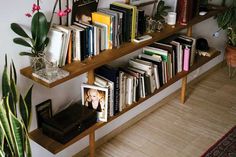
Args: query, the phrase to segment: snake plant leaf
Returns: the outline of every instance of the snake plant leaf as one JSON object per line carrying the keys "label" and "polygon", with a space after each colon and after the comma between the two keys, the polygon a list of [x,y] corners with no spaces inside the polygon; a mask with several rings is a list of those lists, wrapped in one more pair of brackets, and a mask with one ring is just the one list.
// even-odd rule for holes
{"label": "snake plant leaf", "polygon": [[31,114],[32,102],[32,94],[33,84],[29,89],[27,93],[24,98],[24,100],[26,104],[28,113],[28,117],[27,122],[28,120],[28,126],[25,127],[29,128],[28,127],[30,123]]}
{"label": "snake plant leaf", "polygon": [[15,142],[15,152],[17,152],[17,156],[20,157],[24,157],[24,130],[23,125],[19,119],[11,112],[9,112],[9,118],[11,126],[12,132],[13,141]]}
{"label": "snake plant leaf", "polygon": [[5,155],[3,151],[1,149],[0,151],[0,157],[5,157]]}
{"label": "snake plant leaf", "polygon": [[11,111],[15,114],[13,115],[17,115],[16,109],[16,105],[18,100],[17,95],[17,91],[15,82],[11,76],[10,81],[10,87],[11,89],[9,95],[9,105],[11,109]]}
{"label": "snake plant leaf", "polygon": [[49,29],[47,20],[45,15],[41,12],[37,12],[36,15],[35,13],[32,19],[31,28],[32,37],[35,43],[34,42],[34,46],[37,51],[41,51],[43,49],[40,49],[42,44],[44,43],[47,37],[47,36]]}
{"label": "snake plant leaf", "polygon": [[20,45],[28,47],[32,47],[25,39],[21,38],[14,38],[13,41],[15,43],[19,45]]}
{"label": "snake plant leaf", "polygon": [[11,29],[17,34],[22,37],[29,38],[30,38],[27,34],[22,28],[21,26],[16,23],[12,23],[11,25]]}
{"label": "snake plant leaf", "polygon": [[30,157],[33,155],[31,153],[31,149],[29,139],[28,134],[26,134],[25,139],[25,151],[26,157]]}
{"label": "snake plant leaf", "polygon": [[4,149],[4,136],[5,138],[4,129],[3,131],[2,127],[0,122],[0,151],[3,151]]}
{"label": "snake plant leaf", "polygon": [[27,106],[22,96],[23,95],[20,95],[19,102],[19,107],[22,119],[25,126],[28,131],[28,123],[29,125],[28,120],[28,116],[29,118],[28,112],[29,114]]}
{"label": "snake plant leaf", "polygon": [[17,75],[15,65],[12,59],[12,63],[11,66],[12,64],[11,68],[13,71],[13,76],[15,84],[17,84]]}
{"label": "snake plant leaf", "polygon": [[221,13],[217,19],[217,20],[219,27],[223,28],[221,29],[225,29],[229,26],[228,25],[230,22],[233,15],[232,11],[229,9],[227,10],[222,14]]}
{"label": "snake plant leaf", "polygon": [[[8,107],[7,103],[6,105],[3,104],[3,100],[1,100],[0,105],[0,121],[3,133],[5,134],[6,142],[7,142],[9,147],[8,147],[10,150],[10,152],[13,152],[14,148],[13,149],[14,144],[13,137],[12,139],[11,127],[9,123],[8,117],[6,111],[7,109],[5,107],[9,108]],[[8,99],[8,98],[9,97],[5,98]],[[5,102],[8,103],[8,101]]]}
{"label": "snake plant leaf", "polygon": [[7,96],[10,91],[10,85],[8,76],[7,67],[7,61],[5,61],[4,72],[3,70],[2,79],[2,96],[3,98],[7,97]]}

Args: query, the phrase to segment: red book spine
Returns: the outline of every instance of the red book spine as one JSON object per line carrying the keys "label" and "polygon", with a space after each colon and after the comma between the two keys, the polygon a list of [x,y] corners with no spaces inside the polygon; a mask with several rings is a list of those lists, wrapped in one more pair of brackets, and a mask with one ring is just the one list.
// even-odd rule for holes
{"label": "red book spine", "polygon": [[181,25],[187,25],[189,21],[192,16],[191,17],[192,11],[192,0],[178,0],[178,4],[177,11],[178,15],[177,16],[177,22]]}

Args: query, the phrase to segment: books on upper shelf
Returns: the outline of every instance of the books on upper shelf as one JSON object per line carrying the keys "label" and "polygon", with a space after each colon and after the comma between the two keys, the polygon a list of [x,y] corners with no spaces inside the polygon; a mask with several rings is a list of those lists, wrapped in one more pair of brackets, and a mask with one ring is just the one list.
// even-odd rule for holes
{"label": "books on upper shelf", "polygon": [[113,2],[112,5],[114,5],[118,7],[129,9],[131,9],[132,13],[131,14],[132,16],[131,17],[132,21],[131,26],[131,40],[132,42],[135,38],[137,34],[138,19],[137,17],[138,13],[137,8],[136,6],[130,5],[124,3],[118,2]]}
{"label": "books on upper shelf", "polygon": [[112,49],[112,32],[111,23],[111,19],[110,15],[102,13],[103,12],[93,12],[92,15],[92,22],[96,24],[102,24],[106,25],[107,29],[106,36],[107,40],[106,41],[107,43],[105,44],[108,44],[108,48],[107,46],[108,49]]}
{"label": "books on upper shelf", "polygon": [[82,101],[82,105],[86,106],[91,109],[93,109],[97,111],[97,120],[100,121],[106,122],[108,118],[108,88],[104,87],[100,87],[95,85],[82,84],[81,87]]}

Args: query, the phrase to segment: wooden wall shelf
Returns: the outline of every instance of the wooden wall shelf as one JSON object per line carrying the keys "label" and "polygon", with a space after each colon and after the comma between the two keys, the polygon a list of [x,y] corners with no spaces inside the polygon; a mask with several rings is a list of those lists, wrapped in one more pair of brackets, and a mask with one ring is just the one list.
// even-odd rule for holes
{"label": "wooden wall shelf", "polygon": [[104,123],[97,123],[92,126],[74,138],[70,141],[65,144],[62,144],[43,134],[41,130],[39,129],[37,129],[31,132],[30,134],[30,138],[37,143],[52,153],[55,154],[61,151],[79,140],[93,132],[99,128],[112,121],[128,111],[133,108],[145,101],[154,95],[158,93],[164,89],[168,87],[177,81],[188,75],[190,73],[203,65],[219,55],[220,55],[220,52],[218,50],[213,56],[209,57],[203,57],[197,56],[195,62],[193,66],[191,66],[190,70],[186,72],[186,71],[181,72],[176,75],[175,77],[170,80],[160,88],[153,93],[144,98],[140,98],[138,102],[133,104],[130,106],[126,108],[121,112],[114,116],[110,118],[109,118],[108,122]]}
{"label": "wooden wall shelf", "polygon": [[221,9],[223,8],[215,10],[209,11],[206,15],[202,16],[198,16],[191,20],[187,26],[176,25],[176,27],[174,28],[170,27],[172,26],[165,25],[164,29],[161,32],[157,32],[150,34],[153,38],[150,40],[140,43],[135,43],[131,42],[122,44],[119,48],[114,49],[105,51],[96,56],[93,57],[82,62],[77,61],[67,65],[62,68],[70,72],[70,75],[62,79],[56,81],[52,83],[47,83],[39,79],[32,76],[32,71],[31,67],[27,67],[20,70],[21,74],[30,79],[38,83],[50,88],[60,84],[80,75],[96,68],[112,61],[128,54],[132,53],[132,52],[150,44],[156,41],[158,41],[166,38],[180,31],[180,30],[188,28],[195,24],[205,20],[216,15],[218,13],[224,9]]}

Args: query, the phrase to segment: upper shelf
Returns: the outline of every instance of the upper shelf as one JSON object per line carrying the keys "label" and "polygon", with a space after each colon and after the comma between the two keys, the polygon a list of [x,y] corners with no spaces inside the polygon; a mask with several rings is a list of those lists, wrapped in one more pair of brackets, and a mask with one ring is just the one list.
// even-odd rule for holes
{"label": "upper shelf", "polygon": [[220,12],[225,9],[216,8],[213,10],[208,12],[206,15],[202,16],[198,16],[194,18],[189,22],[187,26],[182,26],[177,24],[174,28],[170,26],[166,25],[165,25],[163,30],[160,32],[151,33],[152,39],[149,40],[141,43],[138,43],[130,42],[122,44],[119,48],[116,48],[111,50],[107,50],[102,52],[98,55],[87,59],[82,62],[76,61],[63,67],[63,69],[69,72],[69,76],[66,77],[56,81],[52,83],[47,83],[39,79],[32,76],[32,71],[31,67],[27,67],[20,70],[21,74],[28,78],[45,86],[51,88],[62,83],[67,81],[73,78],[91,70],[98,68],[98,67],[110,62],[121,57],[131,53],[134,51],[146,46],[156,41],[164,39],[178,32],[183,29],[185,29],[195,24],[205,20],[216,15],[216,14]]}

